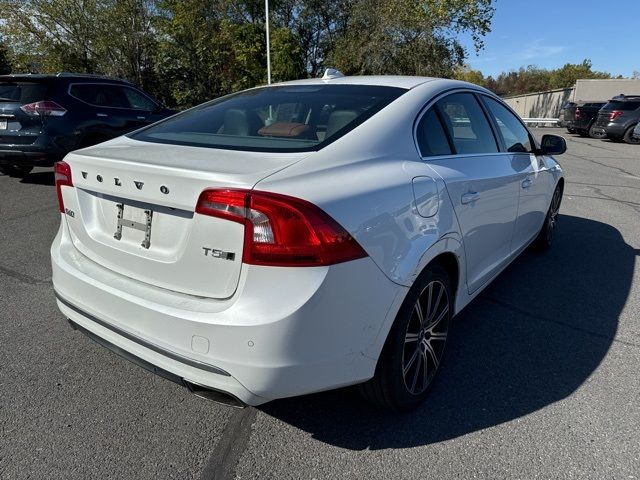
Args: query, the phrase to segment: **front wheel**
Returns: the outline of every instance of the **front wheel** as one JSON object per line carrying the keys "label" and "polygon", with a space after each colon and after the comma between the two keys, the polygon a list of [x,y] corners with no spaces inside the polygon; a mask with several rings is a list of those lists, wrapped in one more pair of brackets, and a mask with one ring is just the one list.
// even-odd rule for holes
{"label": "front wheel", "polygon": [[404,410],[416,407],[426,399],[442,360],[453,309],[453,298],[448,273],[438,265],[432,265],[423,272],[409,292],[397,316],[394,324],[389,334],[378,363],[374,377],[367,382],[361,385],[360,391],[367,400],[393,410]]}
{"label": "front wheel", "polygon": [[7,164],[5,165],[0,165],[0,171],[6,175],[13,177],[22,178],[28,175],[33,169],[33,167],[27,166]]}
{"label": "front wheel", "polygon": [[558,221],[559,210],[562,198],[562,188],[559,184],[555,189],[549,209],[546,215],[544,223],[538,235],[532,244],[537,250],[545,250],[551,247]]}

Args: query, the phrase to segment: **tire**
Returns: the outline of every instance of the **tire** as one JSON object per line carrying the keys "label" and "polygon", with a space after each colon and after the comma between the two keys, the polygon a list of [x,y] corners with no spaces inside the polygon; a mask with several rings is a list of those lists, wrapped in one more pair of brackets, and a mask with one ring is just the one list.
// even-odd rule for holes
{"label": "tire", "polygon": [[573,134],[577,133],[576,132],[576,130],[572,128],[567,128],[568,133]]}
{"label": "tire", "polygon": [[23,178],[27,176],[34,168],[30,166],[26,166],[16,165],[7,164],[5,165],[0,165],[0,171],[6,175],[13,177],[19,178]]}
{"label": "tire", "polygon": [[558,213],[562,199],[563,189],[561,185],[558,185],[555,190],[547,213],[542,227],[538,235],[532,244],[535,249],[541,251],[547,250],[551,247],[558,222]]}
{"label": "tire", "polygon": [[578,132],[579,136],[584,137],[588,137],[589,135],[588,131],[584,129],[579,129]]}
{"label": "tire", "polygon": [[626,130],[624,136],[624,141],[628,144],[632,144],[636,145],[640,144],[640,139],[633,138],[633,132],[635,128],[635,124]]}
{"label": "tire", "polygon": [[453,309],[453,296],[449,277],[445,269],[438,265],[432,265],[423,272],[410,290],[400,309],[389,333],[377,365],[374,377],[360,386],[361,393],[369,401],[391,410],[399,411],[415,408],[425,400],[430,391],[442,360]]}
{"label": "tire", "polygon": [[595,125],[591,125],[588,132],[590,137],[593,138],[598,139],[602,139],[606,138],[606,134],[600,132],[595,130]]}

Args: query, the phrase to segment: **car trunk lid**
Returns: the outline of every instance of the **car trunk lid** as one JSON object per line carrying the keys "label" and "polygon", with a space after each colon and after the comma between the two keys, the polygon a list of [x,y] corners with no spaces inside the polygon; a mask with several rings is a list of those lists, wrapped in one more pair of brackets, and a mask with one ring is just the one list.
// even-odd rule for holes
{"label": "car trunk lid", "polygon": [[156,286],[187,294],[213,298],[228,298],[234,294],[240,275],[245,226],[236,222],[194,213],[199,194],[207,188],[252,188],[258,181],[305,157],[310,153],[279,153],[247,152],[149,143],[121,137],[112,141],[70,154],[65,160],[71,166],[74,189],[64,189],[67,222],[75,247],[93,261],[125,276]]}

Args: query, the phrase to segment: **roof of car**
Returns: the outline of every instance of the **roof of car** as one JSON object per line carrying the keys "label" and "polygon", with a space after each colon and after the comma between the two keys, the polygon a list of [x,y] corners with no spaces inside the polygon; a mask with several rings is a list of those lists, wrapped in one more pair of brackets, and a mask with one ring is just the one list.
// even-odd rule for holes
{"label": "roof of car", "polygon": [[273,85],[307,85],[312,84],[351,85],[387,86],[410,89],[427,82],[437,80],[437,78],[414,76],[386,75],[379,75],[377,76],[340,76],[328,78],[315,78],[291,81],[279,83]]}

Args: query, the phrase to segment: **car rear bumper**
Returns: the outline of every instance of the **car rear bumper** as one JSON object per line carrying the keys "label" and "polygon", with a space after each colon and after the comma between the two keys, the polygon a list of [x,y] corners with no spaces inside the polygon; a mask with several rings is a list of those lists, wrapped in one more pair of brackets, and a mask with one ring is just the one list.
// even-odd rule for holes
{"label": "car rear bumper", "polygon": [[593,128],[595,132],[605,135],[609,138],[613,138],[620,139],[624,136],[625,132],[625,125],[613,123],[610,123],[605,125],[598,125],[596,124]]}
{"label": "car rear bumper", "polygon": [[52,247],[52,277],[59,307],[64,315],[87,332],[136,362],[185,385],[197,385],[228,394],[245,404],[256,405],[278,398],[304,394],[362,382],[373,376],[377,355],[372,354],[372,345],[379,345],[386,319],[395,313],[395,306],[408,290],[388,280],[369,257],[324,268],[271,268],[244,265],[238,289],[231,299],[215,300],[187,296],[141,283],[104,268],[81,255],[71,243],[64,220]]}
{"label": "car rear bumper", "polygon": [[[35,138],[31,143],[8,143],[12,137],[6,135],[2,137],[4,143],[0,143],[0,164],[12,164],[24,166],[52,166],[56,161],[60,161],[72,148],[64,148],[55,141],[47,133],[42,133]],[[19,139],[30,138],[26,136],[13,138]]]}

